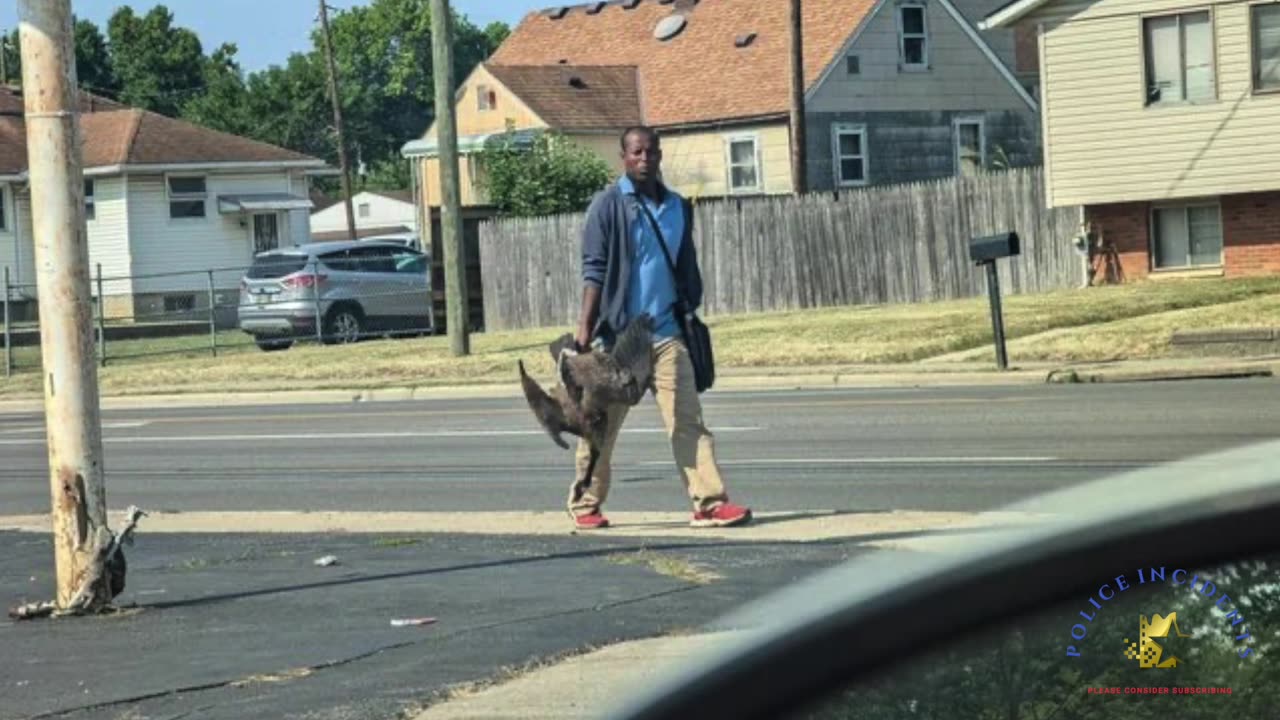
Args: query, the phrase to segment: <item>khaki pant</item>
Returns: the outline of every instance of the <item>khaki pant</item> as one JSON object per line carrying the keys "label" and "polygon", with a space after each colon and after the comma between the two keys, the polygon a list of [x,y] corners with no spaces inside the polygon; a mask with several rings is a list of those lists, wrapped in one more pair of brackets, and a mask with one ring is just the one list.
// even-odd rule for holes
{"label": "khaki pant", "polygon": [[[704,425],[700,400],[696,388],[694,370],[683,342],[677,339],[669,339],[654,345],[655,397],[670,440],[674,458],[695,510],[708,512],[726,500],[725,490],[715,458],[713,434]],[[569,511],[575,515],[583,515],[598,511],[607,498],[611,479],[611,458],[613,449],[629,408],[623,404],[611,410],[607,439],[596,464],[590,486],[576,504],[569,498]],[[580,439],[576,455],[576,478],[584,473],[589,461],[588,443]]]}

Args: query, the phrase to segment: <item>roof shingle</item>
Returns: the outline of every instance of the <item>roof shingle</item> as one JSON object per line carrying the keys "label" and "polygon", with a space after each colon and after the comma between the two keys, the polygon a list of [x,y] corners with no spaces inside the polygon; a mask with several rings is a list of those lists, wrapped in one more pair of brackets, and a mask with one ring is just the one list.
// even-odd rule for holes
{"label": "roof shingle", "polygon": [[532,111],[554,128],[579,130],[617,128],[641,123],[641,114],[637,70],[636,66],[598,66],[542,65],[516,66],[485,64],[486,70],[528,105]]}
{"label": "roof shingle", "polygon": [[[611,2],[592,15],[586,6],[573,7],[557,20],[547,11],[528,14],[490,59],[493,66],[636,66],[639,74],[638,102],[643,109],[643,121],[658,127],[786,114],[789,107],[789,3],[784,0],[705,0],[695,3],[641,0],[632,8]],[[803,4],[804,72],[806,89],[811,87],[876,4],[876,0],[806,0]],[[673,13],[684,14],[688,24],[676,35],[667,41],[656,40],[654,32],[659,21]],[[741,48],[735,41],[754,32],[755,38]]]}
{"label": "roof shingle", "polygon": [[[82,92],[79,119],[83,166],[87,168],[121,165],[227,163],[250,162],[322,162],[316,158],[272,145],[217,131],[147,111],[132,108]],[[22,93],[14,87],[0,88],[0,174],[16,174],[27,170],[26,136]]]}

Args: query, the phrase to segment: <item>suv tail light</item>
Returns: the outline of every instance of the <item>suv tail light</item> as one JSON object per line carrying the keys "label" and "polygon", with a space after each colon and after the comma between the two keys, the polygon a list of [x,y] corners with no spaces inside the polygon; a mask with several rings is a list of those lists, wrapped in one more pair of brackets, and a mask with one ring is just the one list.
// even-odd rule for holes
{"label": "suv tail light", "polygon": [[327,280],[327,276],[307,273],[303,274],[294,275],[284,279],[282,283],[285,287],[292,288],[309,288],[317,286]]}

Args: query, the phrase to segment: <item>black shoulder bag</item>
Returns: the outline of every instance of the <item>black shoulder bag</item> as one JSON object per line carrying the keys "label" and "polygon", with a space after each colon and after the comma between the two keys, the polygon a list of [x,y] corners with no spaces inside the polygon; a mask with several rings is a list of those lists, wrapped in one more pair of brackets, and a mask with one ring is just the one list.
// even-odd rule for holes
{"label": "black shoulder bag", "polygon": [[[673,309],[695,372],[697,392],[701,393],[711,388],[715,380],[715,364],[709,329],[696,315],[687,298],[684,287],[673,260],[666,245],[662,231],[642,199],[637,198],[637,203],[653,228],[676,285],[677,291],[677,300]],[[682,203],[681,212],[686,208]]]}

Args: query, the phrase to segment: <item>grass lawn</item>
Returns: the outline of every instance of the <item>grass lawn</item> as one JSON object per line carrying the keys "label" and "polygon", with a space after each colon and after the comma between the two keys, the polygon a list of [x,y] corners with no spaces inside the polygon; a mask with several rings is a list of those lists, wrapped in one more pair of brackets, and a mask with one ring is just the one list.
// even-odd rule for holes
{"label": "grass lawn", "polygon": [[[108,343],[108,365],[99,374],[103,394],[370,388],[465,383],[517,383],[516,361],[521,358],[534,376],[548,378],[553,367],[545,345],[568,327],[472,335],[472,355],[452,358],[447,337],[368,341],[352,346],[298,345],[284,352],[261,353],[242,332],[219,333],[219,357],[210,355],[208,336]],[[1161,356],[1172,330],[1226,326],[1266,326],[1280,324],[1280,278],[1153,282],[1005,298],[1004,311],[1012,358],[1023,360],[1091,360]],[[708,318],[720,367],[769,367],[908,362],[971,350],[985,359],[993,336],[986,297],[967,300],[910,305],[850,307]],[[0,379],[0,397],[15,397],[39,393],[38,348],[14,348],[18,372],[8,380]]]}

